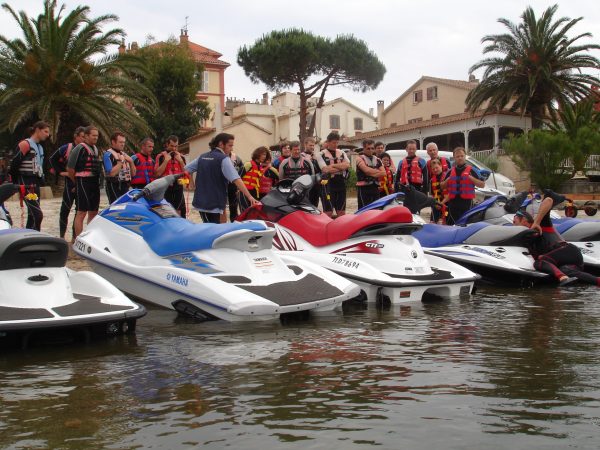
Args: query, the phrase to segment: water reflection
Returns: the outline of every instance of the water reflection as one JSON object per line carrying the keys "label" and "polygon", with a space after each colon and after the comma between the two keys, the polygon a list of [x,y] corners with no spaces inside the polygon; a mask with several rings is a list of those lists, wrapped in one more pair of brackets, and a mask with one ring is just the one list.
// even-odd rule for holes
{"label": "water reflection", "polygon": [[256,448],[292,446],[380,445],[389,448],[409,443],[412,448],[503,446],[563,447],[577,442],[596,443],[597,428],[599,340],[600,307],[595,303],[599,293],[592,288],[582,288],[506,291],[490,287],[471,298],[382,310],[351,307],[342,315],[285,323],[250,324],[200,323],[178,320],[170,311],[154,310],[139,324],[137,340],[111,341],[101,345],[0,356],[0,441],[6,447],[103,448],[207,446]]}

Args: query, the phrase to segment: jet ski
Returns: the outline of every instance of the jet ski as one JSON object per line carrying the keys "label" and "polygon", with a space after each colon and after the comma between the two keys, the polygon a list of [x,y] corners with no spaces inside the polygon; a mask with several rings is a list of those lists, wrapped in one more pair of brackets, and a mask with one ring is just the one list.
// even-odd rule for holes
{"label": "jet ski", "polygon": [[266,220],[275,232],[274,246],[284,254],[290,254],[335,272],[359,285],[368,301],[389,300],[393,304],[411,301],[420,301],[429,294],[444,298],[456,297],[462,293],[471,293],[477,275],[458,265],[437,257],[426,256],[413,234],[422,225],[414,223],[410,211],[401,205],[384,211],[374,210],[355,215],[344,215],[334,220],[319,211],[306,199],[313,182],[309,175],[304,175],[294,181],[284,180],[257,204],[245,210],[236,220]]}
{"label": "jet ski", "polygon": [[[535,232],[524,227],[506,227],[482,223],[477,225],[461,226],[451,226],[432,224],[424,224],[421,229],[414,233],[427,255],[434,255],[455,262],[468,268],[488,281],[497,281],[523,283],[527,284],[538,279],[547,278],[547,275],[535,270],[533,266],[534,259],[528,252],[525,243]],[[409,186],[403,186],[404,193],[395,194],[412,212],[423,208],[435,206],[436,200]],[[377,208],[392,206],[398,201],[389,196],[387,203],[385,197],[361,209],[356,213],[361,213]],[[475,212],[491,203],[495,196],[484,201],[470,210]]]}
{"label": "jet ski", "polygon": [[254,321],[278,319],[283,314],[305,311],[321,312],[339,309],[344,301],[358,296],[360,292],[357,286],[341,277],[292,255],[278,255],[271,249],[274,231],[262,222],[223,224],[195,224],[179,216],[170,204],[163,199],[165,190],[181,175],[171,175],[154,181],[141,190],[132,190],[118,199],[96,217],[78,237],[74,245],[75,252],[87,259],[96,272],[112,280],[120,289],[150,303],[177,311],[200,320]]}
{"label": "jet ski", "polygon": [[[2,229],[0,233],[0,348],[15,347],[27,348],[31,344],[60,342],[81,339],[87,342],[92,338],[129,333],[135,330],[137,319],[145,315],[145,308],[133,302],[106,280],[91,272],[76,272],[65,267],[68,254],[68,245],[64,240],[34,230],[22,229]],[[0,189],[0,203],[6,199],[5,194],[10,193],[8,197],[17,191],[17,185],[2,185]]]}
{"label": "jet ski", "polygon": [[[485,201],[468,211],[458,220],[456,224],[467,225],[482,222],[499,225],[512,225],[513,215],[522,207],[533,216],[538,212],[541,196],[536,193],[521,192],[509,198],[502,196],[495,196]],[[554,211],[551,211],[551,219],[557,232],[567,241],[578,247],[583,255],[585,271],[596,274],[600,274],[600,222],[591,220],[584,220],[572,218],[563,218]],[[555,204],[563,203],[564,197],[547,190],[548,195],[555,196]]]}

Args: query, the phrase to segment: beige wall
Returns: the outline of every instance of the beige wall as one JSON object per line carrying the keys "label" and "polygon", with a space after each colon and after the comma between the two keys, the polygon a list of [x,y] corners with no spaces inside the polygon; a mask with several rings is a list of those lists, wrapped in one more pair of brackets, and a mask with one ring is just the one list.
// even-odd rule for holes
{"label": "beige wall", "polygon": [[[437,114],[442,117],[465,112],[465,100],[469,92],[468,90],[450,86],[434,82],[428,80],[424,80],[396,104],[384,113],[383,122],[379,127],[382,128],[407,124],[410,119],[422,118],[423,121],[431,120],[433,114]],[[437,100],[427,100],[427,88],[437,86],[438,95]],[[413,103],[413,92],[420,90],[423,92],[423,100],[418,103]]]}
{"label": "beige wall", "polygon": [[[329,133],[334,130],[330,127],[330,116],[337,115],[340,117],[340,128],[335,130],[338,131],[340,135],[353,136],[358,132],[367,132],[375,130],[377,126],[375,118],[357,109],[342,101],[337,101],[330,104],[325,105],[317,116],[317,122],[315,132],[317,136],[324,140]],[[357,130],[354,127],[354,118],[361,118],[363,123],[363,130]],[[314,109],[310,111],[313,113]]]}
{"label": "beige wall", "polygon": [[[235,136],[234,152],[240,156],[243,161],[249,161],[251,155],[255,148],[265,145],[269,146],[272,139],[271,135],[245,122],[241,122],[224,128],[223,132],[229,133]],[[190,146],[190,151],[187,159],[190,161],[196,158],[201,154],[209,150],[209,143],[217,133],[213,132],[211,134],[194,139],[189,142]]]}

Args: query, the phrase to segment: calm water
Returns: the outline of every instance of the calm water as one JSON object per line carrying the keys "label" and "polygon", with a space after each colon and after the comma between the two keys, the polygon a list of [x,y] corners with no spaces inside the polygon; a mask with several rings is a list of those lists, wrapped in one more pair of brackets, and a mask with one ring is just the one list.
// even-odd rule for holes
{"label": "calm water", "polygon": [[580,286],[558,289],[505,290],[487,287],[471,298],[386,310],[353,308],[342,314],[283,324],[189,323],[167,310],[152,310],[140,321],[137,336],[84,346],[43,349],[0,355],[0,446],[4,448],[248,448],[362,448],[366,447],[426,449],[439,448],[599,448],[600,440],[600,289]]}

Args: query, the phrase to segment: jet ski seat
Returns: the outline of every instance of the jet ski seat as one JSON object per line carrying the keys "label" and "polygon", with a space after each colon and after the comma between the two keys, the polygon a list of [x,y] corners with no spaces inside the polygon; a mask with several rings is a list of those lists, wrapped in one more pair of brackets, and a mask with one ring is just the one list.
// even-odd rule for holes
{"label": "jet ski seat", "polygon": [[434,248],[462,244],[472,235],[484,228],[492,226],[486,223],[480,222],[465,227],[441,225],[435,224],[425,224],[422,229],[414,233],[413,236],[418,239],[423,247]]}
{"label": "jet ski seat", "polygon": [[415,227],[412,221],[412,215],[408,209],[400,206],[383,211],[377,210],[366,211],[358,215],[354,214],[348,214],[333,220],[324,214],[308,214],[301,211],[297,211],[282,218],[278,223],[282,226],[288,228],[299,235],[313,246],[319,247],[349,239],[364,230],[366,234],[388,234],[383,232],[388,224],[397,229],[399,225],[409,227],[411,233]]}
{"label": "jet ski seat", "polygon": [[225,234],[240,230],[261,231],[267,230],[265,223],[253,222],[222,224],[194,224],[185,219],[177,217],[162,220],[150,226],[143,229],[142,234],[145,241],[155,253],[162,257],[212,248],[214,241]]}
{"label": "jet ski seat", "polygon": [[517,246],[522,247],[527,246],[527,241],[532,239],[538,232],[522,226],[513,226],[489,225],[479,230],[466,239],[464,243],[468,245],[508,246]]}
{"label": "jet ski seat", "polygon": [[57,238],[34,230],[22,229],[8,229],[0,231],[0,270],[6,270],[21,269],[41,267],[64,267],[66,263],[68,254],[68,245],[63,239]]}
{"label": "jet ski seat", "polygon": [[565,240],[573,242],[590,241],[600,241],[600,222],[594,221],[584,221],[577,219],[573,219],[571,218],[554,224],[556,231],[560,233]]}

